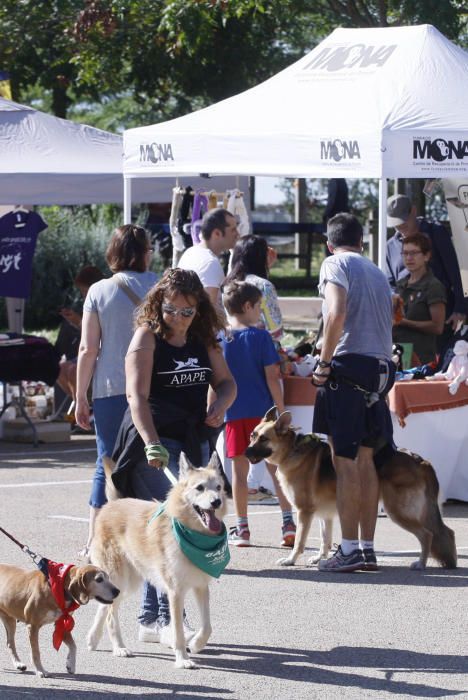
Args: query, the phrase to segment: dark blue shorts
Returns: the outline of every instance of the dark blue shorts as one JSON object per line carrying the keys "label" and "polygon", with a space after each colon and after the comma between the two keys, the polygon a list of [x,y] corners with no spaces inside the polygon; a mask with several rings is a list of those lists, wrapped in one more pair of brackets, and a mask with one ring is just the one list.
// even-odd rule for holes
{"label": "dark blue shorts", "polygon": [[[318,389],[315,403],[313,423],[313,432],[325,434],[332,438],[335,452],[338,456],[355,459],[360,446],[376,447],[385,444],[393,445],[393,430],[390,412],[385,398],[394,383],[395,365],[390,361],[381,361],[375,358],[353,354],[336,356],[332,362],[332,377],[324,386]],[[374,391],[377,399],[369,406],[369,395]],[[356,389],[356,384],[364,390]]]}

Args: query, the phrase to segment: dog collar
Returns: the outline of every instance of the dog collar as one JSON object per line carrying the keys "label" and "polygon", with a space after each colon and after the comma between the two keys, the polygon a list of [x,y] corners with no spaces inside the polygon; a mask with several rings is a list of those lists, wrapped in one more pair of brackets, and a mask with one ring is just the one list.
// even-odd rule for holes
{"label": "dog collar", "polygon": [[[228,544],[227,531],[223,522],[221,533],[218,535],[206,535],[183,525],[177,518],[171,518],[173,534],[182,551],[192,563],[206,573],[218,579],[231,559]],[[161,504],[148,522],[149,525],[153,520],[164,512],[165,508],[165,504]]]}

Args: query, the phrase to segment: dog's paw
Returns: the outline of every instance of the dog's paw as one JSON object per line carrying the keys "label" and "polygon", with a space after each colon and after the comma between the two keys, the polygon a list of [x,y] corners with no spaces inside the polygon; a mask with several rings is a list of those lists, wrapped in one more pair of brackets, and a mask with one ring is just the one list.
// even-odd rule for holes
{"label": "dog's paw", "polygon": [[15,662],[14,666],[15,666],[16,669],[22,672],[26,670],[27,668],[26,664],[25,664],[21,662]]}
{"label": "dog's paw", "polygon": [[89,634],[87,637],[86,641],[87,643],[87,647],[89,651],[95,651],[97,648],[99,640],[98,637],[93,634]]}
{"label": "dog's paw", "polygon": [[70,663],[66,663],[66,669],[68,673],[74,675],[75,673],[75,664]]}
{"label": "dog's paw", "polygon": [[294,566],[295,564],[295,560],[293,557],[289,556],[287,557],[282,557],[277,560],[277,564],[281,566]]}
{"label": "dog's paw", "polygon": [[113,649],[113,655],[119,657],[125,657],[130,658],[134,656],[133,652],[127,648],[125,647],[118,647]]}
{"label": "dog's paw", "polygon": [[44,670],[36,670],[36,676],[39,678],[46,678],[48,677],[48,673]]}
{"label": "dog's paw", "polygon": [[417,560],[410,565],[410,569],[415,570],[419,570],[421,571],[425,569],[426,568],[424,563],[423,563],[419,560]]}
{"label": "dog's paw", "polygon": [[204,649],[206,645],[208,640],[204,637],[194,637],[188,646],[189,651],[194,654],[198,653]]}
{"label": "dog's paw", "polygon": [[313,566],[318,565],[318,564],[322,558],[326,558],[319,555],[318,556],[310,557],[307,561],[307,566]]}
{"label": "dog's paw", "polygon": [[195,662],[188,658],[178,658],[180,659],[176,659],[175,664],[174,664],[176,668],[185,669],[198,669],[199,667]]}

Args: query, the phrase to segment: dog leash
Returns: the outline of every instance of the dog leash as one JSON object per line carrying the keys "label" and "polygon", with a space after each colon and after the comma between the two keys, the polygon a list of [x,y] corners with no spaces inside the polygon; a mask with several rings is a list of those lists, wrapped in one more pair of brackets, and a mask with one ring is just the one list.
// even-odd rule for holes
{"label": "dog leash", "polygon": [[21,543],[12,535],[4,529],[5,528],[0,527],[0,531],[4,533],[9,539],[22,549],[22,551],[29,555],[37,567],[40,568],[39,563],[44,559],[42,555],[38,554],[31,550],[28,546]]}
{"label": "dog leash", "polygon": [[173,485],[177,484],[178,482],[177,478],[174,475],[170,470],[168,467],[164,467],[163,471],[168,479],[172,484]]}

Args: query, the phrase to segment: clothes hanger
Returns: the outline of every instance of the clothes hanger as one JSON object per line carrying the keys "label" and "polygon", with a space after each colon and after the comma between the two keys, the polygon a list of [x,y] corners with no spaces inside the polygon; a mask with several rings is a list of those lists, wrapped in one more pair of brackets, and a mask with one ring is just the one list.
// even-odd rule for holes
{"label": "clothes hanger", "polygon": [[21,228],[25,227],[26,223],[21,216],[21,214],[25,214],[28,215],[30,214],[30,210],[26,209],[25,207],[21,205],[17,205],[13,210],[13,214],[17,214],[17,220],[15,224],[14,223],[15,228]]}

